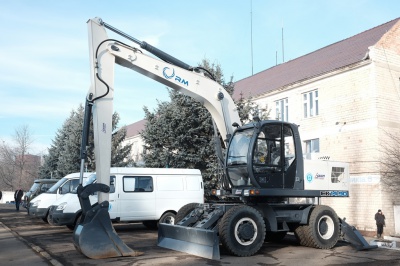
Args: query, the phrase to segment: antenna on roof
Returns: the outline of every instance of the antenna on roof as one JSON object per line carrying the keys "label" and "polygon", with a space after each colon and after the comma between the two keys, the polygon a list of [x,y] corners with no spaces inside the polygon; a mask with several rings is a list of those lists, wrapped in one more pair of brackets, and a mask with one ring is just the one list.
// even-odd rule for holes
{"label": "antenna on roof", "polygon": [[250,16],[251,20],[250,18],[251,22],[251,37],[250,35],[251,39],[251,60],[252,72],[251,72],[253,76],[253,47],[252,32],[252,0],[251,1],[251,9]]}

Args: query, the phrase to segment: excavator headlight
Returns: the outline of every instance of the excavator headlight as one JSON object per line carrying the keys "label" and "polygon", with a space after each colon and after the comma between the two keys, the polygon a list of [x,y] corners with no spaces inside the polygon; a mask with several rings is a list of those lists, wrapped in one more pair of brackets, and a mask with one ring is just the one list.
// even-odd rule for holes
{"label": "excavator headlight", "polygon": [[255,195],[259,194],[259,191],[257,190],[252,190],[254,189],[250,190],[250,195]]}
{"label": "excavator headlight", "polygon": [[221,195],[221,191],[216,189],[212,189],[211,194],[215,196],[220,196]]}

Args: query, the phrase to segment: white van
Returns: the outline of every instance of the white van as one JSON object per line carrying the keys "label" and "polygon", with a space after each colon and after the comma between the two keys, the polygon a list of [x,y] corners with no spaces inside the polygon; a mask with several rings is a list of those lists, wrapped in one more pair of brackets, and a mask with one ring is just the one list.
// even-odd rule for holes
{"label": "white van", "polygon": [[[200,171],[196,169],[149,168],[111,168],[110,177],[109,212],[111,220],[128,222],[139,221],[149,228],[157,228],[158,223],[174,223],[175,216],[178,210],[183,206],[189,203],[204,203],[204,190],[202,177]],[[49,222],[54,225],[65,225],[72,230],[81,217],[81,207],[77,195],[70,193],[60,199],[51,206],[49,214]],[[94,173],[87,181],[85,185],[96,182],[96,176]],[[97,202],[97,195],[92,195],[90,199],[92,205]]]}
{"label": "white van", "polygon": [[[32,199],[28,207],[28,214],[32,216],[41,217],[45,222],[49,222],[47,220],[49,211],[49,207],[58,199],[74,190],[79,184],[80,173],[72,173],[62,178],[49,189],[45,192]],[[93,173],[84,173],[84,179],[85,179]]]}

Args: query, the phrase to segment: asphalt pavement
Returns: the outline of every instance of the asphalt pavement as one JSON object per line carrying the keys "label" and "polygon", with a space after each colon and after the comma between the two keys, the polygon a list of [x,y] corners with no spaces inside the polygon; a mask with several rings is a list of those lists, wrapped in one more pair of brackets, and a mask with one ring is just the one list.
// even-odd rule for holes
{"label": "asphalt pavement", "polygon": [[[32,244],[27,241],[16,233],[11,230],[5,225],[0,221],[0,265],[28,265],[32,266],[55,265],[63,265],[52,259],[48,253],[39,247]],[[9,213],[13,212],[18,213],[13,205],[5,204],[0,204],[0,208],[5,208],[9,209]],[[19,212],[26,212],[24,208],[21,208]]]}
{"label": "asphalt pavement", "polygon": [[[386,265],[400,265],[400,249],[396,250],[385,248],[380,248],[367,251],[357,251],[347,243],[341,241],[333,250],[318,250],[299,246],[293,236],[288,236],[286,240],[278,244],[266,243],[258,253],[251,257],[236,257],[221,253],[221,260],[217,261],[210,260],[158,247],[156,246],[157,232],[149,230],[140,224],[122,224],[114,226],[123,241],[131,247],[145,252],[143,256],[132,258],[127,257],[95,260],[89,259],[77,252],[71,243],[71,231],[64,227],[49,226],[40,219],[30,217],[24,208],[17,212],[14,205],[8,204],[0,204],[0,265],[26,265],[33,266],[52,265],[56,266],[65,265],[86,265],[113,265],[117,266],[128,265],[188,265],[192,266],[207,265],[326,265]],[[365,237],[368,243],[375,239],[372,237]]]}

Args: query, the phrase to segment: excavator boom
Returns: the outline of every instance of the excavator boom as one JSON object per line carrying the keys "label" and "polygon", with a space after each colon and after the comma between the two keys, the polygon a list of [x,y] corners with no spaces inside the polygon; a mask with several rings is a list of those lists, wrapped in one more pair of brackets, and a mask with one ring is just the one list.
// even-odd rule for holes
{"label": "excavator boom", "polygon": [[[240,124],[238,112],[232,99],[220,84],[206,76],[200,68],[194,68],[145,42],[140,41],[120,31],[98,18],[88,20],[91,84],[86,100],[85,117],[86,122],[83,131],[81,154],[81,176],[83,176],[84,163],[86,155],[85,148],[87,142],[90,113],[93,113],[94,146],[96,162],[96,172],[98,184],[108,185],[110,173],[112,121],[114,90],[114,68],[116,64],[126,67],[157,81],[198,101],[210,112],[223,139],[229,140],[234,130],[233,124]],[[99,207],[86,211],[92,214],[84,216],[86,220],[79,224],[74,232],[74,240],[78,250],[87,256],[93,258],[103,258],[109,256],[130,256],[139,254],[132,251],[121,241],[113,230],[106,211],[103,211],[108,207],[109,194],[104,190],[97,190]],[[119,41],[108,38],[106,28],[133,42],[140,47],[131,46]],[[114,251],[108,254],[103,250],[94,248],[101,242],[106,246],[113,247]],[[95,238],[83,237],[97,230],[102,237]],[[143,53],[141,49],[146,50],[159,58],[153,57]],[[81,197],[80,201],[82,206],[85,200]],[[100,215],[92,215],[97,211]]]}

